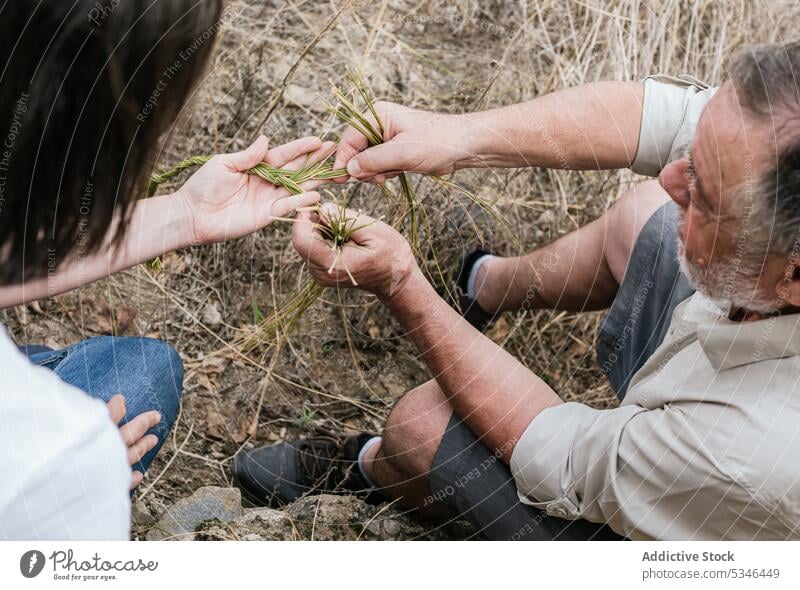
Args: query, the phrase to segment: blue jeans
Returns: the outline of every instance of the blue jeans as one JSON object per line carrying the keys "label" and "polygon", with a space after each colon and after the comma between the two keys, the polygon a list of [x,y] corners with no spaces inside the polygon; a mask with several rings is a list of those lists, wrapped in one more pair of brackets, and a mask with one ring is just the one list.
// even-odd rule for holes
{"label": "blue jeans", "polygon": [[52,370],[65,382],[84,391],[90,396],[106,402],[118,393],[124,395],[126,402],[126,415],[121,424],[147,411],[156,410],[160,412],[162,421],[148,432],[158,436],[158,444],[132,468],[144,473],[163,444],[175,421],[179,406],[184,372],[182,362],[176,351],[169,345],[159,340],[139,337],[120,337],[102,336],[83,341],[70,347],[59,350],[52,350],[46,347],[29,345],[20,347],[32,363]]}

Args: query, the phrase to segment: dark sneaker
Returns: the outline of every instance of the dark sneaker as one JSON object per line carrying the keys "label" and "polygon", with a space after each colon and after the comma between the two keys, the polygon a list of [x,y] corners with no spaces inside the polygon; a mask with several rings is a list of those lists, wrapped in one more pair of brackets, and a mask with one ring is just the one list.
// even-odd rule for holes
{"label": "dark sneaker", "polygon": [[464,259],[455,281],[456,285],[460,313],[470,324],[483,333],[488,329],[499,314],[492,314],[482,309],[476,300],[467,295],[468,289],[468,281],[474,265],[482,256],[492,253],[484,250],[476,249],[467,255]]}
{"label": "dark sneaker", "polygon": [[379,503],[387,499],[371,487],[362,476],[357,464],[359,451],[372,435],[363,433],[356,436],[338,439],[332,437],[318,438],[281,443],[241,452],[235,456],[231,469],[234,482],[241,490],[246,499],[258,506],[279,505],[289,503],[307,494],[322,493],[354,493],[362,495],[367,502]]}

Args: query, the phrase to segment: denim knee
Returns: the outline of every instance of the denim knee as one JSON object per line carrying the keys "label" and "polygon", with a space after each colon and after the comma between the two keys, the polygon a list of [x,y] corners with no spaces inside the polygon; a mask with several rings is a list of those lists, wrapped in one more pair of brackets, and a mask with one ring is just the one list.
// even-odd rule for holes
{"label": "denim knee", "polygon": [[182,390],[184,371],[182,361],[173,347],[163,341],[140,337],[117,337],[103,336],[84,341],[70,348],[67,355],[54,369],[63,380],[86,391],[91,396],[107,401],[116,394],[124,394],[126,401],[126,415],[123,423],[144,412],[155,410],[161,413],[161,422],[148,432],[158,437],[158,445],[145,456],[135,469],[145,471],[157,453],[171,429],[177,416]]}

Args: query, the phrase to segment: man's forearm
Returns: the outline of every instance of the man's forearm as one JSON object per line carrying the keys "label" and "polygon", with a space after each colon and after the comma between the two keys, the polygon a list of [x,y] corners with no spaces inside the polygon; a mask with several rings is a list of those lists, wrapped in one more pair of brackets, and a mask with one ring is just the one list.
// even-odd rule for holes
{"label": "man's forearm", "polygon": [[176,249],[191,245],[193,235],[189,212],[183,200],[172,195],[167,195],[138,202],[124,240],[116,247],[104,246],[97,252],[83,257],[78,249],[75,258],[66,262],[63,266],[46,277],[25,282],[19,285],[0,287],[0,308],[11,306],[52,296],[71,290]]}
{"label": "man's forearm", "polygon": [[403,288],[385,302],[415,344],[433,375],[455,410],[477,435],[505,461],[509,461],[516,442],[534,417],[543,410],[561,402],[553,390],[538,377],[507,352],[475,329],[444,301],[439,297],[417,268],[405,282]]}
{"label": "man's forearm", "polygon": [[527,102],[492,110],[462,115],[471,140],[470,151],[476,155],[474,160],[463,163],[461,167],[485,166],[490,167],[521,167],[530,166],[561,169],[586,170],[625,168],[631,165],[637,152],[643,105],[644,90],[642,84],[633,82],[595,82],[548,94]]}

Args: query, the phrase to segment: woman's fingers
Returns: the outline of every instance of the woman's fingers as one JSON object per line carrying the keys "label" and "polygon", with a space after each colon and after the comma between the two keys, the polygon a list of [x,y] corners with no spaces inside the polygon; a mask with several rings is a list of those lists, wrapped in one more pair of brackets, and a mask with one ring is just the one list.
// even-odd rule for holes
{"label": "woman's fingers", "polygon": [[298,208],[311,206],[320,201],[320,194],[312,191],[303,193],[299,195],[291,195],[278,199],[272,206],[271,215],[274,217],[284,217]]}
{"label": "woman's fingers", "polygon": [[158,437],[152,434],[140,438],[135,444],[128,447],[128,461],[129,465],[133,465],[137,463],[151,450],[158,444]]}
{"label": "woman's fingers", "polygon": [[107,403],[107,407],[112,421],[116,426],[123,420],[126,410],[125,398],[120,393],[111,398]]}
{"label": "woman's fingers", "polygon": [[[321,146],[325,145],[332,150],[333,142],[326,142],[323,144],[319,138],[311,136],[295,140],[272,149],[267,153],[265,161],[272,166],[279,168],[287,168],[294,169],[299,168],[306,159],[310,152],[312,152],[311,157],[319,153]],[[300,162],[293,168],[286,165],[294,162],[295,160]]]}
{"label": "woman's fingers", "polygon": [[319,162],[325,160],[335,152],[336,148],[336,144],[332,142],[328,141],[318,146],[314,151],[304,153],[284,163],[281,167],[290,170],[297,170],[310,167]]}
{"label": "woman's fingers", "polygon": [[144,476],[141,472],[137,471],[133,471],[129,488],[129,490],[135,489],[142,481]]}
{"label": "woman's fingers", "polygon": [[255,166],[267,158],[269,147],[269,143],[266,137],[262,135],[249,147],[243,151],[222,156],[236,171],[244,171]]}
{"label": "woman's fingers", "polygon": [[129,421],[119,429],[125,444],[129,447],[135,444],[144,436],[147,431],[157,425],[161,420],[161,416],[159,412],[155,411],[150,411],[139,415]]}

